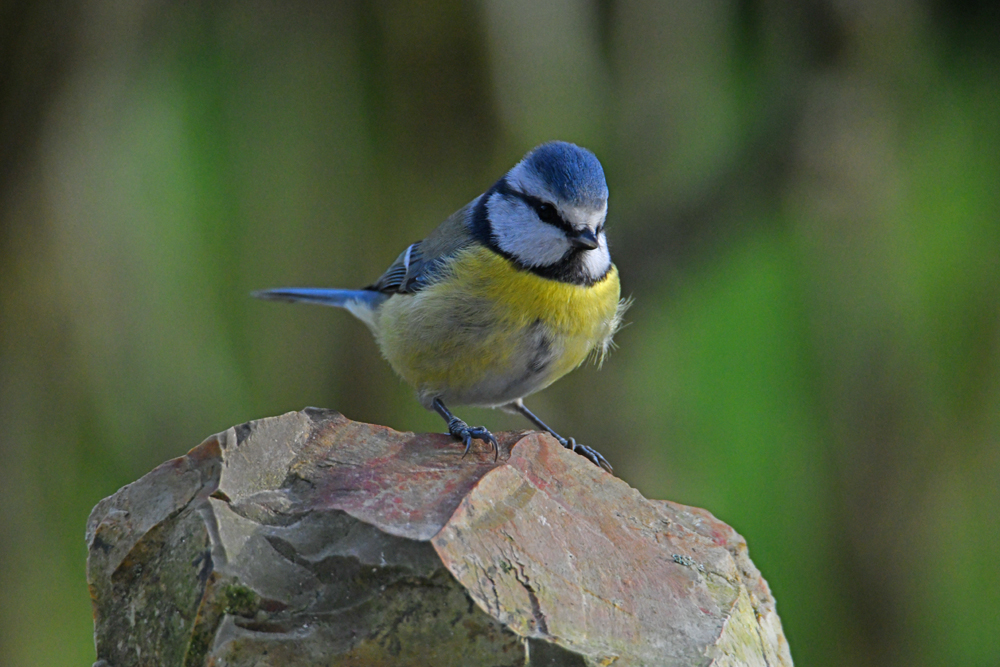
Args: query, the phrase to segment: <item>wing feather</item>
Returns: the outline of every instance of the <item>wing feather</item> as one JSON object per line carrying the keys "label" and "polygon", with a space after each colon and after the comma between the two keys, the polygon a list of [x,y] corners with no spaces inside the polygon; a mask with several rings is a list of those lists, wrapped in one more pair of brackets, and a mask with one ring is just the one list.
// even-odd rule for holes
{"label": "wing feather", "polygon": [[459,250],[474,242],[469,230],[468,222],[478,198],[448,218],[425,239],[412,244],[405,249],[376,282],[365,288],[385,293],[416,293],[432,282],[446,266],[449,259]]}

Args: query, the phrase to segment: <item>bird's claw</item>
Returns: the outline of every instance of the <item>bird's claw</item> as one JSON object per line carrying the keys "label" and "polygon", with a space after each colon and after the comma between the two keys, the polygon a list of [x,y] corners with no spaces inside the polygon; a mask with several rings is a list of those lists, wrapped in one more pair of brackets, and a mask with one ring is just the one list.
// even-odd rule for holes
{"label": "bird's claw", "polygon": [[452,436],[457,438],[462,441],[465,446],[465,450],[463,454],[463,458],[470,452],[473,439],[481,440],[491,445],[493,449],[495,462],[499,459],[499,447],[498,442],[494,435],[483,426],[471,427],[462,420],[455,418],[449,422],[449,431]]}
{"label": "bird's claw", "polygon": [[565,438],[559,437],[560,443],[566,448],[574,452],[583,456],[609,473],[613,473],[613,469],[609,462],[598,452],[590,447],[577,443],[573,437]]}

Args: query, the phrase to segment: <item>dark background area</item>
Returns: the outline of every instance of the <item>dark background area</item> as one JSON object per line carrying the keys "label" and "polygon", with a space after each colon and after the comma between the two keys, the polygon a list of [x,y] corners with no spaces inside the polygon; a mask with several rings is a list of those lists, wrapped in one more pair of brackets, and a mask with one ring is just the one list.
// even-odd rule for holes
{"label": "dark background area", "polygon": [[[487,187],[536,143],[561,138],[588,147],[603,161],[611,193],[608,229],[625,292],[636,299],[604,369],[582,368],[528,402],[552,426],[597,448],[644,495],[705,507],[740,531],[773,590],[797,665],[1000,665],[1000,446],[1000,13],[995,2],[839,1],[313,3],[309,2],[0,2],[0,653],[6,666],[85,665],[94,660],[83,535],[88,511],[102,497],[230,425],[315,404],[402,430],[443,430],[382,361],[366,329],[341,311],[254,301],[250,290],[283,285],[364,286],[402,250]],[[511,416],[465,408],[464,419],[498,429],[527,427]]]}

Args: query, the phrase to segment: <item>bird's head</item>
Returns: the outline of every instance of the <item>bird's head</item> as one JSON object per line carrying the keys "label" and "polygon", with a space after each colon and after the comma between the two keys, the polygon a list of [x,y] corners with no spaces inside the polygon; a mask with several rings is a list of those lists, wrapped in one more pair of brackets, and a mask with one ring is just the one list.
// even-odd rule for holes
{"label": "bird's head", "polygon": [[516,165],[486,194],[485,209],[492,246],[523,267],[544,276],[580,284],[591,284],[606,275],[611,264],[604,228],[607,211],[608,190],[601,164],[593,153],[568,142],[552,142],[541,145],[530,152]]}

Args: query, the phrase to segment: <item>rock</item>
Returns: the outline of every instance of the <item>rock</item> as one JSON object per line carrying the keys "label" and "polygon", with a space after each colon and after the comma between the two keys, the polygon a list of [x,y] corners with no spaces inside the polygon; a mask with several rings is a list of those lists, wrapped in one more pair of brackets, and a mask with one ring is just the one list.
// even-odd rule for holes
{"label": "rock", "polygon": [[88,581],[93,601],[98,662],[113,667],[129,665],[242,666],[371,665],[792,665],[791,657],[767,584],[749,559],[744,539],[704,510],[643,498],[636,490],[540,433],[499,433],[500,459],[484,445],[461,457],[462,447],[446,435],[405,433],[351,421],[334,412],[308,409],[237,426],[210,438],[184,456],[165,463],[95,506],[87,525]]}

